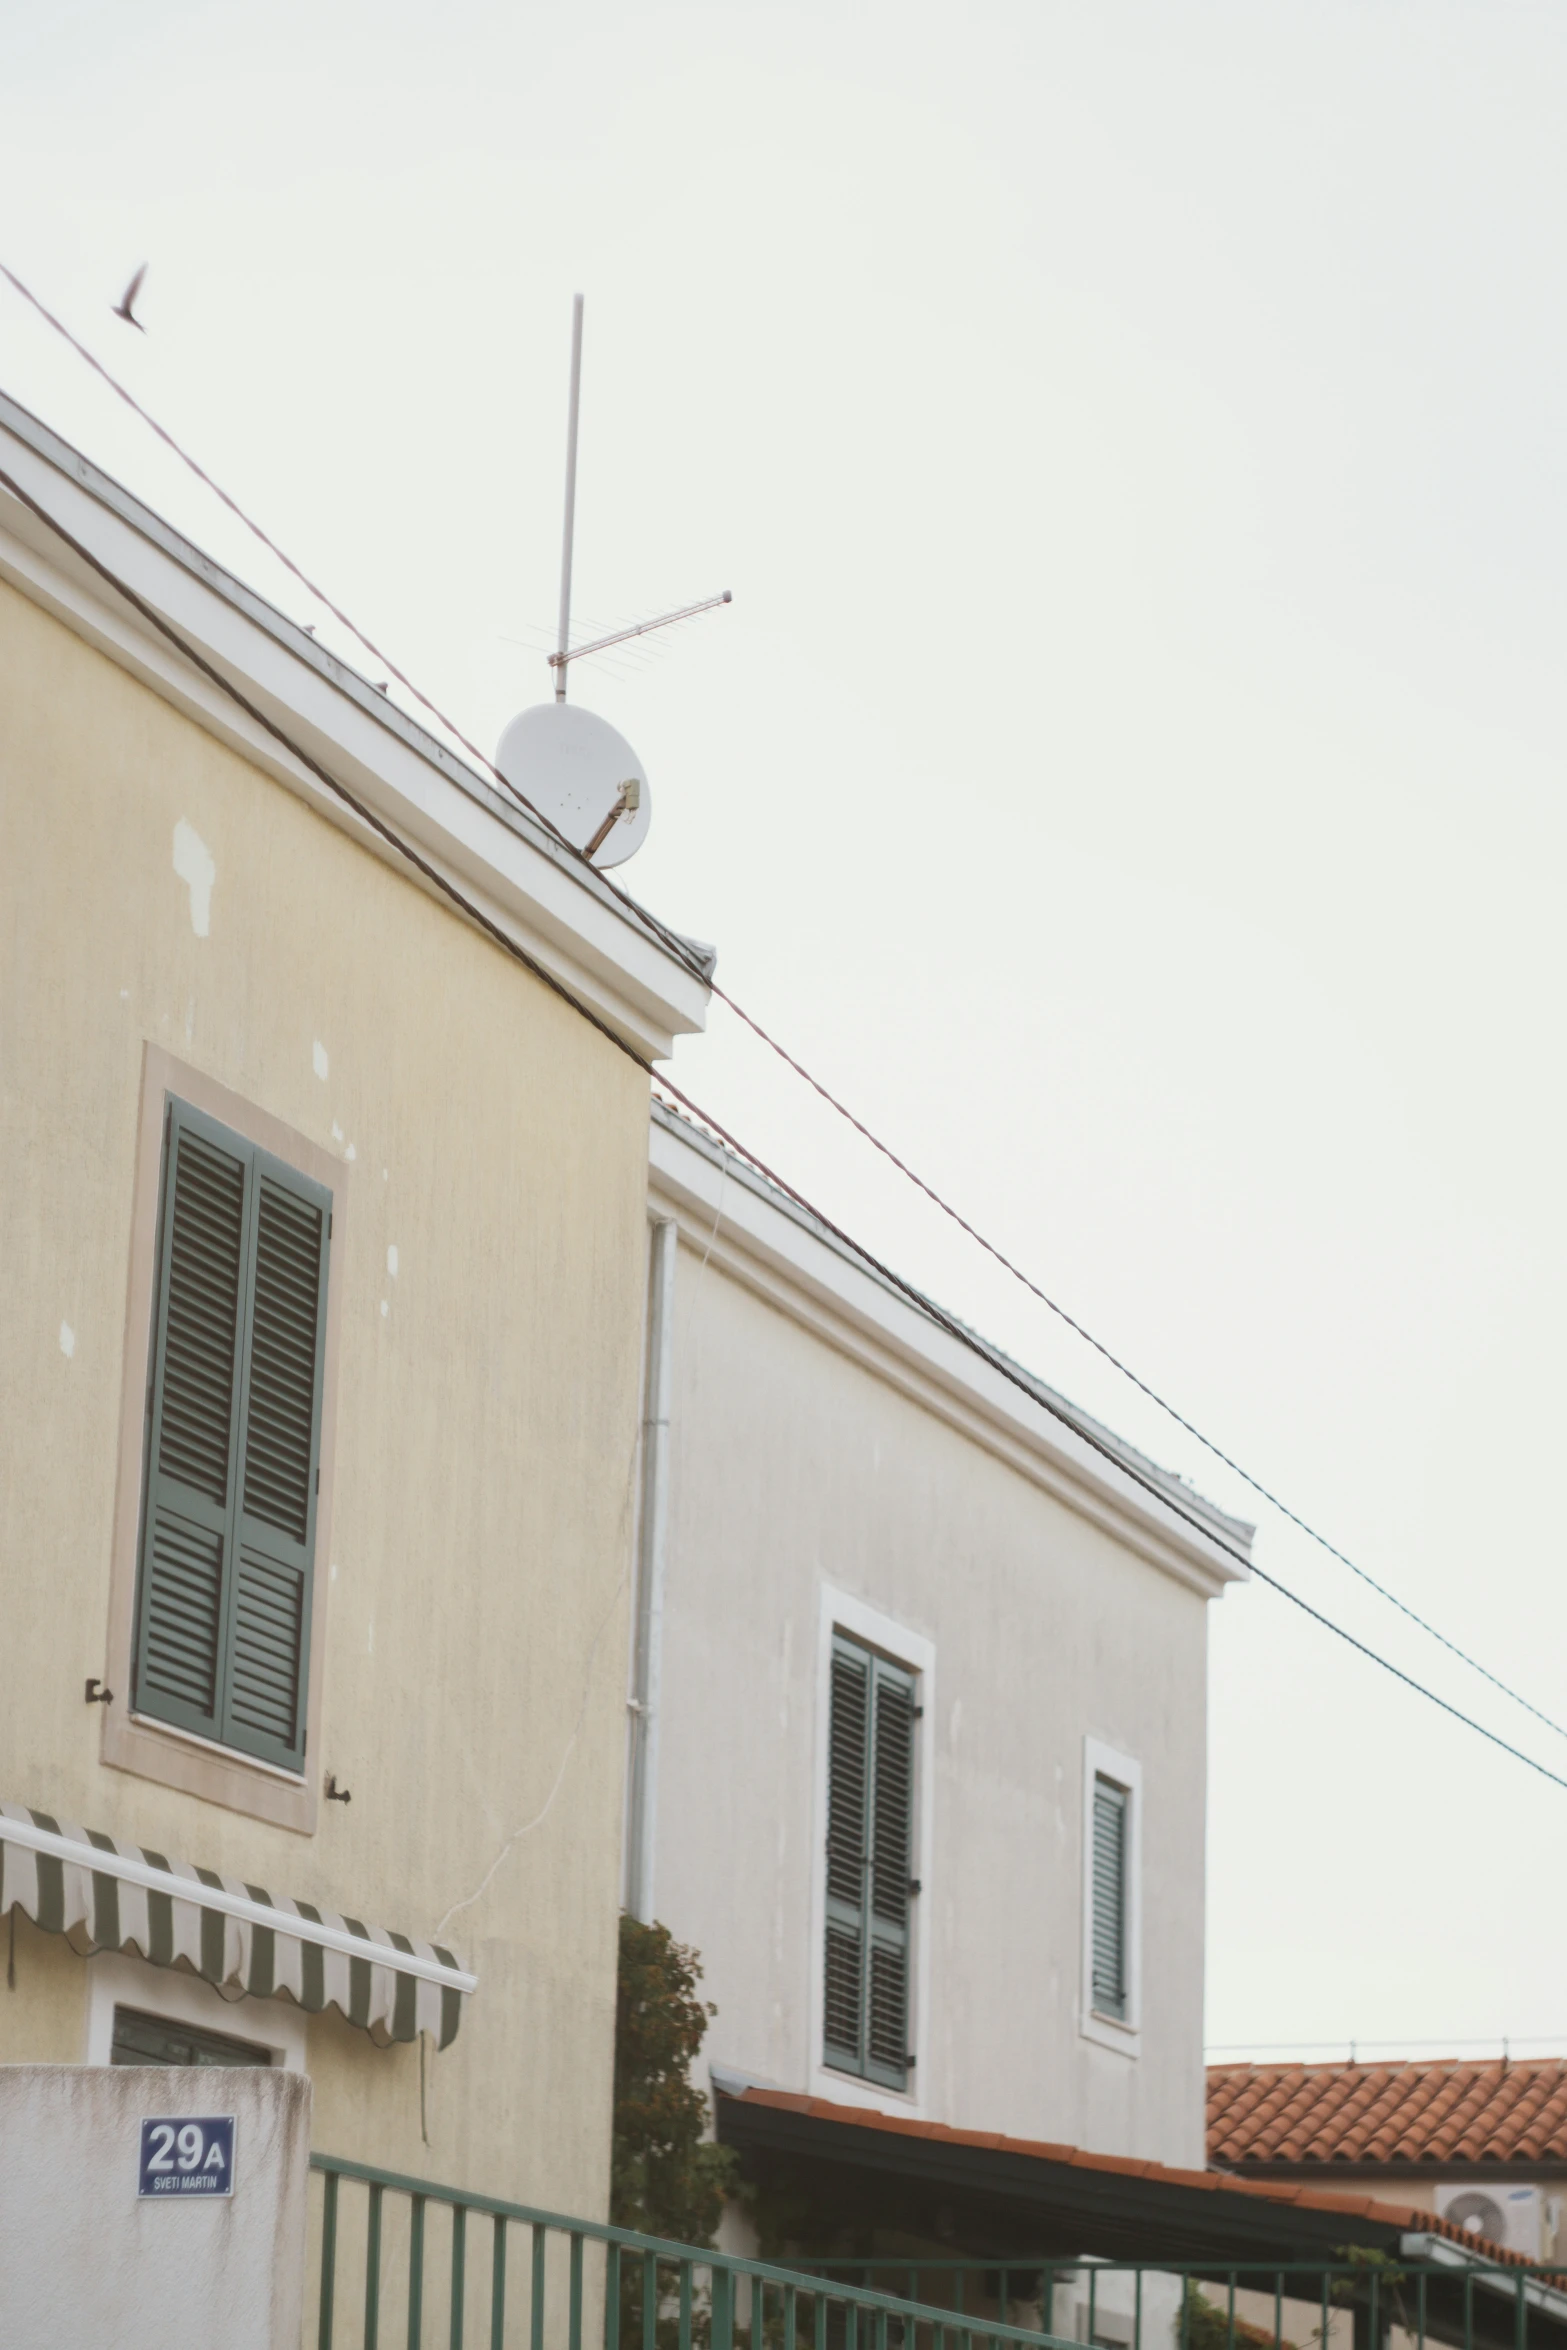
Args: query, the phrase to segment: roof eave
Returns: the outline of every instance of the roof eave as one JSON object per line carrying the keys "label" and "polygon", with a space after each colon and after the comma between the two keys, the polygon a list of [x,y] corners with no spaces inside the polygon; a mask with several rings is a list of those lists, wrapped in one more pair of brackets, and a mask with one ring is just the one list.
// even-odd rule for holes
{"label": "roof eave", "polygon": [[[539,823],[333,654],[183,537],[26,410],[0,392],[0,462],[31,498],[304,750],[414,845],[646,1059],[668,1058],[677,1036],[703,1028],[710,994],[704,980]],[[160,636],[45,524],[0,488],[0,576],[192,719],[312,803],[323,817],[379,855],[392,856],[306,769]]]}
{"label": "roof eave", "polygon": [[1341,2258],[1346,2242],[1397,2254],[1408,2236],[1418,2234],[1460,2245],[1459,2231],[1434,2215],[1370,2197],[1278,2189],[1160,2164],[866,2112],[802,2095],[749,2087],[737,2095],[719,2089],[715,2101],[718,2138],[739,2149],[804,2159],[820,2178],[829,2164],[940,2190],[967,2191],[1008,2211],[1036,2211],[1041,2240],[1006,2247],[1019,2253],[1045,2250],[1043,2238],[1053,2232],[1073,2252],[1156,2260],[1166,2256],[1194,2262]]}
{"label": "roof eave", "polygon": [[1251,1526],[1227,1517],[982,1340],[978,1354],[926,1315],[811,1216],[728,1150],[654,1098],[650,1144],[650,1187],[655,1204],[681,1223],[692,1246],[746,1285],[997,1453],[1079,1513],[1107,1526],[1126,1546],[1208,1598],[1247,1576]]}

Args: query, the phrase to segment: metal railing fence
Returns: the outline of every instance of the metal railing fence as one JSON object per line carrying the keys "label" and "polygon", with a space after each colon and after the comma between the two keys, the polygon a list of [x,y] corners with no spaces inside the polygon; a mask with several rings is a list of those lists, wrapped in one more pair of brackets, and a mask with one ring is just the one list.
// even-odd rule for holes
{"label": "metal railing fence", "polygon": [[1347,2248],[1336,2258],[1285,2263],[1018,2257],[1006,2261],[918,2257],[800,2260],[800,2271],[846,2282],[895,2284],[908,2301],[977,2325],[1026,2319],[1044,2335],[1113,2350],[1336,2350],[1383,2350],[1396,2338],[1418,2350],[1437,2342],[1461,2350],[1567,2350],[1567,2273],[1559,2266],[1480,2258],[1442,2237],[1409,2233],[1396,2254]]}
{"label": "metal railing fence", "polygon": [[456,2350],[485,2341],[495,2350],[740,2350],[1079,2350],[1037,2328],[972,2317],[871,2286],[640,2235],[326,2155],[312,2154],[310,2167],[321,2183],[311,2216],[316,2350],[381,2350],[401,2338],[410,2350]]}

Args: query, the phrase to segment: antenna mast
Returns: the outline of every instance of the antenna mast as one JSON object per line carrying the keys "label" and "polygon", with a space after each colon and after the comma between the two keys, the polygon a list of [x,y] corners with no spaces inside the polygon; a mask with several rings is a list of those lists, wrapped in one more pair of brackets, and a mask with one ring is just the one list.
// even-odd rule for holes
{"label": "antenna mast", "polygon": [[574,295],[560,601],[555,686],[556,701],[564,702],[566,698],[567,661],[570,627],[574,521],[584,299],[581,293]]}
{"label": "antenna mast", "polygon": [[633,748],[608,722],[585,707],[567,705],[568,664],[730,603],[729,590],[645,620],[626,623],[582,645],[572,645],[572,583],[584,303],[579,291],[573,300],[560,593],[556,650],[547,657],[554,674],[554,698],[518,713],[504,729],[496,754],[496,770],[535,810],[602,869],[621,864],[634,853],[648,831],[651,811],[647,776]]}

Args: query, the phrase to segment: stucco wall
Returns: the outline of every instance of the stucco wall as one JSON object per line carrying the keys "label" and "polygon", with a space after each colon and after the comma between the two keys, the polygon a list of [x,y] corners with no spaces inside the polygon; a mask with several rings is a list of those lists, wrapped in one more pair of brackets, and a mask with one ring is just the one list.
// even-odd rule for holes
{"label": "stucco wall", "polygon": [[[108,2343],[125,2350],[295,2350],[300,2341],[310,2133],[310,2084],[297,2074],[248,2071],[215,2079],[210,2072],[16,2066],[0,2069],[0,2289],[7,2343],[15,2350],[46,2350],[59,2343]],[[161,2199],[136,2193],[144,2120],[215,2114],[232,2116],[232,2171],[226,2195]]]}
{"label": "stucco wall", "polygon": [[[424,1936],[481,1883],[511,1832],[537,1819],[445,1936],[481,1979],[454,2048],[430,2063],[424,2145],[415,2048],[382,2052],[331,2014],[310,2023],[317,2145],[590,2215],[603,2211],[607,2179],[625,1654],[645,1233],[647,1082],[633,1065],[498,949],[7,587],[0,587],[0,1353],[1,1789],[6,1796],[315,1903]],[[335,1154],[347,1168],[346,1222],[332,1249],[342,1304],[331,1555],[317,1560],[317,1604],[327,1607],[322,1738],[308,1765],[353,1790],[305,1837],[104,1766],[84,1677],[103,1673],[138,1101],[145,1040],[161,1045]],[[0,2058],[81,2060],[88,1967],[56,1941],[27,1932],[14,1995],[0,1989]],[[206,936],[174,859],[176,826],[191,827],[215,867]]]}
{"label": "stucco wall", "polygon": [[[933,1823],[932,1864],[914,1915],[929,1943],[928,2010],[918,2023],[920,2112],[933,2120],[1198,2166],[1203,2160],[1202,2020],[1206,1602],[682,1244],[676,1272],[672,1446],[654,1910],[677,1936],[699,1947],[718,2014],[706,2046],[712,2060],[792,2090],[811,2086],[813,1791],[822,1690],[817,1657],[821,1586],[833,1585],[934,1643],[935,1705],[921,1726]],[[1143,2012],[1140,2054],[1131,2059],[1080,2034],[1083,1740],[1087,1733],[1138,1759],[1143,1769]]]}

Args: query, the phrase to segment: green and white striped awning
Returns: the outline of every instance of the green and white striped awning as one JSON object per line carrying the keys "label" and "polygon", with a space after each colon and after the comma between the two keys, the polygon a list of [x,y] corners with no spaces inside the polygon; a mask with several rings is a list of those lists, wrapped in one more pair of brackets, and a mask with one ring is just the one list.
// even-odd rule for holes
{"label": "green and white striped awning", "polygon": [[132,1951],[158,1966],[184,1966],[228,1994],[289,1998],[308,2013],[334,2007],[382,2046],[430,2033],[442,2049],[457,2036],[462,1997],[475,1991],[476,1978],[462,1970],[449,1950],[291,1900],[277,1899],[262,1889],[14,1804],[0,1803],[0,1916],[16,1905],[43,1930],[63,1934],[77,1952]]}

